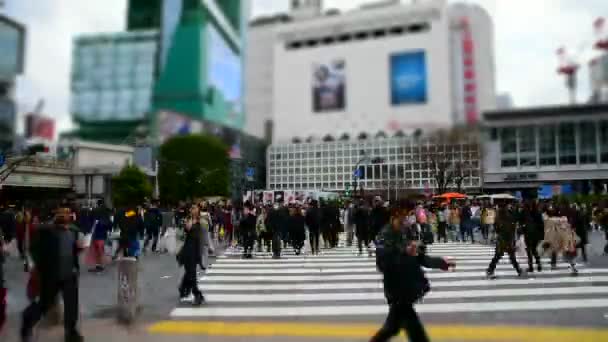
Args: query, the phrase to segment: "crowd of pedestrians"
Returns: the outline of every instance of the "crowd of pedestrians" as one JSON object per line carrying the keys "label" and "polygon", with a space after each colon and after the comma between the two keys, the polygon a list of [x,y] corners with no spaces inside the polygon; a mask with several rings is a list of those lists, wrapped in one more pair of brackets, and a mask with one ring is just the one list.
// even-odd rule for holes
{"label": "crowd of pedestrians", "polygon": [[[403,202],[391,205],[378,197],[371,200],[355,199],[341,204],[335,201],[309,200],[304,203],[255,204],[248,202],[233,206],[228,202],[212,203],[203,202],[183,203],[173,208],[162,208],[154,201],[142,206],[131,205],[118,209],[108,208],[101,200],[95,208],[76,208],[71,204],[64,204],[54,211],[9,206],[0,208],[0,239],[3,251],[13,244],[30,278],[27,288],[31,303],[23,312],[21,334],[23,341],[30,341],[33,327],[54,305],[59,294],[64,298],[66,342],[83,341],[77,329],[78,307],[78,277],[81,258],[91,272],[102,274],[110,260],[125,257],[138,258],[147,253],[172,252],[185,272],[177,290],[181,299],[194,295],[193,305],[203,305],[205,299],[197,284],[197,271],[209,268],[209,258],[220,247],[242,247],[242,258],[254,258],[257,252],[266,252],[281,260],[288,245],[291,253],[316,255],[339,246],[339,234],[345,233],[346,245],[359,255],[376,256],[376,264],[384,276],[385,293],[389,306],[389,316],[383,328],[373,337],[372,341],[384,341],[397,334],[400,327],[405,327],[414,341],[429,340],[412,306],[430,289],[422,267],[446,269],[456,266],[452,259],[427,257],[425,245],[449,242],[495,244],[495,253],[487,268],[487,278],[495,279],[494,271],[499,260],[507,254],[517,274],[522,276],[545,269],[540,259],[545,256],[550,259],[549,268],[556,268],[559,256],[568,262],[572,276],[577,274],[576,257],[580,254],[582,261],[586,263],[590,229],[604,229],[608,239],[608,208],[603,205],[586,206],[564,202],[512,201],[495,204],[483,201],[464,201],[449,203]],[[6,318],[6,293],[3,268],[0,267],[0,328]],[[528,267],[524,270],[518,263],[516,253],[526,253]],[[0,253],[0,266],[3,261],[4,253]]]}

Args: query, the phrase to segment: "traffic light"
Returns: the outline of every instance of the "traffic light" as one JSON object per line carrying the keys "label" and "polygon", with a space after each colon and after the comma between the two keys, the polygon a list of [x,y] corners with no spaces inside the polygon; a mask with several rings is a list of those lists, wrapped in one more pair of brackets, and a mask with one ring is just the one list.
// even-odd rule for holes
{"label": "traffic light", "polygon": [[26,154],[30,156],[34,155],[38,153],[47,153],[49,152],[49,148],[43,144],[35,144],[30,146],[29,146],[26,152]]}

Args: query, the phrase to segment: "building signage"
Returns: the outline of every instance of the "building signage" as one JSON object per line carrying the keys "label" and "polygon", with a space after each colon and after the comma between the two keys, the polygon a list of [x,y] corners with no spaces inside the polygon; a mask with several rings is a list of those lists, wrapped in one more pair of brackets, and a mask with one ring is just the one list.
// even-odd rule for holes
{"label": "building signage", "polygon": [[25,30],[21,25],[4,16],[0,15],[0,51],[2,51],[2,58],[0,58],[0,79],[11,80],[17,75],[23,73],[23,65]]}
{"label": "building signage", "polygon": [[504,176],[504,181],[527,181],[536,180],[538,177],[538,175],[534,173],[512,173],[514,174],[509,174]]}

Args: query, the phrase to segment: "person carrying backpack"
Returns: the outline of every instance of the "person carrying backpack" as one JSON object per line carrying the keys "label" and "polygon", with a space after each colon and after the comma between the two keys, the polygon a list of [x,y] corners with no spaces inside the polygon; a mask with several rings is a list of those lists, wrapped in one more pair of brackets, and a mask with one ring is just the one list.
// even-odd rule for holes
{"label": "person carrying backpack", "polygon": [[382,328],[371,338],[370,342],[378,342],[387,341],[398,334],[403,327],[412,342],[426,342],[430,340],[414,308],[414,304],[423,298],[430,290],[430,284],[424,273],[422,267],[446,270],[456,265],[451,259],[430,257],[426,255],[424,246],[419,246],[408,231],[403,229],[401,217],[393,217],[390,224],[385,226],[379,236],[376,257],[376,264],[378,269],[383,275],[384,292],[389,306],[388,316]]}

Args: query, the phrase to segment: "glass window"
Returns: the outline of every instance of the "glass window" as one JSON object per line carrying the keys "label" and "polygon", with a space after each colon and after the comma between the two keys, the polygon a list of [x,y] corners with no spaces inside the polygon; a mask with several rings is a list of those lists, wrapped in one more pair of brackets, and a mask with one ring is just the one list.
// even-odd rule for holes
{"label": "glass window", "polygon": [[518,129],[519,147],[520,151],[519,155],[520,159],[520,166],[536,166],[536,148],[535,127],[530,126],[528,127],[521,127]]}
{"label": "glass window", "polygon": [[601,162],[604,163],[608,163],[608,121],[604,121],[600,122],[600,140],[601,158]]}
{"label": "glass window", "polygon": [[596,126],[594,122],[581,122],[579,125],[579,159],[581,164],[592,164],[597,163],[596,144]]}
{"label": "glass window", "polygon": [[517,151],[516,132],[515,128],[502,128],[500,134],[501,132],[501,167],[512,167],[517,166]]}
{"label": "glass window", "polygon": [[557,156],[555,146],[555,126],[539,126],[538,129],[538,139],[540,158],[540,166],[557,165],[556,158]]}
{"label": "glass window", "polygon": [[567,165],[571,165],[576,164],[576,145],[575,128],[574,124],[571,123],[559,124],[559,148],[560,164]]}

